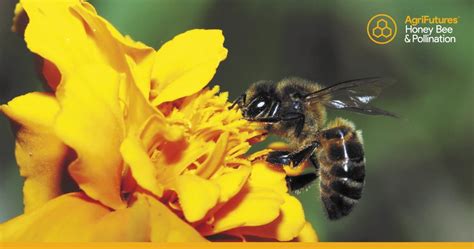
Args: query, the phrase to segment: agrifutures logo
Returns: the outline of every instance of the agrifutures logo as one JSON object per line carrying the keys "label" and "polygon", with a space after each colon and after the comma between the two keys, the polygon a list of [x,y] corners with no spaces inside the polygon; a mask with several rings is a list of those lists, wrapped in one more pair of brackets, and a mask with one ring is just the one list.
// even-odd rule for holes
{"label": "agrifutures logo", "polygon": [[371,18],[368,22],[367,27],[367,33],[370,40],[377,44],[382,44],[380,45],[386,44],[392,41],[395,37],[397,33],[397,26],[395,20],[390,16],[386,14],[377,14]]}
{"label": "agrifutures logo", "polygon": [[[456,43],[456,38],[454,34],[455,27],[459,22],[459,17],[441,17],[424,15],[419,17],[413,16],[406,16],[403,21],[404,26],[402,32],[404,43]],[[370,18],[367,24],[367,33],[370,40],[374,43],[382,45],[387,44],[393,41],[397,34],[397,23],[394,18],[387,14],[377,14]]]}

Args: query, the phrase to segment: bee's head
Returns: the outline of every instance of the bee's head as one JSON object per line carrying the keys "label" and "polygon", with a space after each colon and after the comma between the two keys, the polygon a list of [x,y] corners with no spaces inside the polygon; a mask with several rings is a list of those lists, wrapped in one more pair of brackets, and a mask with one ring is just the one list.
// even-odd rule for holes
{"label": "bee's head", "polygon": [[243,115],[245,119],[250,120],[255,120],[260,118],[264,118],[273,117],[279,109],[279,102],[276,98],[274,92],[273,83],[268,81],[261,81],[255,83],[243,94],[234,102],[233,107],[236,103],[241,110]]}

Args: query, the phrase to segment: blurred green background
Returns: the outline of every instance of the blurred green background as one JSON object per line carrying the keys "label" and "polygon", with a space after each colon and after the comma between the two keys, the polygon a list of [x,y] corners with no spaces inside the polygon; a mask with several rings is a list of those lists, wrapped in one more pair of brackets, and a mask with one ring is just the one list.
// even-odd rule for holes
{"label": "blurred green background", "polygon": [[[316,229],[321,241],[474,241],[474,196],[473,175],[474,132],[473,13],[473,1],[411,1],[407,0],[395,1],[301,1],[279,0],[270,1],[230,0],[225,1],[213,0],[148,0],[132,1],[114,0],[110,1],[92,1],[99,12],[122,32],[157,49],[175,35],[193,28],[218,28],[223,30],[226,38],[225,45],[229,50],[229,56],[220,66],[211,84],[218,84],[234,98],[243,92],[252,82],[262,79],[278,80],[288,76],[298,76],[328,84],[350,79],[372,76],[381,76],[395,78],[398,83],[386,90],[376,104],[401,115],[402,119],[365,116],[344,112],[331,112],[330,117],[341,116],[352,120],[364,134],[367,162],[367,178],[363,198],[350,216],[335,222],[328,221],[322,209],[317,187],[313,186],[306,192],[298,195],[304,206],[307,217]],[[0,8],[0,102],[5,103],[16,96],[28,92],[43,89],[35,68],[32,54],[28,52],[21,37],[9,31],[15,0],[1,0]],[[402,30],[405,16],[429,15],[443,17],[460,17],[460,22],[455,27],[456,44],[404,44],[400,29],[394,41],[387,45],[377,45],[369,41],[366,32],[367,21],[376,13],[386,13],[393,16]],[[6,117],[0,116],[0,222],[22,213],[22,182],[14,158],[14,138]]]}

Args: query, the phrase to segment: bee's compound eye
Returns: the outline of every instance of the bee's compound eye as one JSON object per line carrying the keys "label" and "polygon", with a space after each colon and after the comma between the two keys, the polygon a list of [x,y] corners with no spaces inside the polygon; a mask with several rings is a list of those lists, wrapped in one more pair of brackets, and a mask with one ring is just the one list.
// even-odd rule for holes
{"label": "bee's compound eye", "polygon": [[267,98],[262,96],[260,96],[256,98],[249,104],[249,106],[247,110],[247,115],[250,117],[254,117],[258,115],[266,110],[270,104],[269,101],[271,101]]}

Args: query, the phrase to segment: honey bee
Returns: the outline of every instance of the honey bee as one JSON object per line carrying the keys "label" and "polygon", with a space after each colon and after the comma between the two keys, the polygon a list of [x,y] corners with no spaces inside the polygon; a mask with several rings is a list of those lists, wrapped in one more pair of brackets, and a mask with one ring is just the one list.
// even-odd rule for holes
{"label": "honey bee", "polygon": [[349,214],[361,197],[365,179],[365,161],[362,135],[360,130],[356,130],[353,123],[341,118],[337,118],[326,125],[326,108],[341,109],[372,115],[382,115],[396,117],[393,113],[368,105],[370,102],[380,94],[382,88],[388,85],[394,81],[380,78],[365,78],[338,83],[324,88],[318,84],[304,79],[294,77],[285,79],[275,83],[270,81],[260,81],[252,84],[248,90],[233,102],[230,108],[238,105],[245,120],[263,123],[267,132],[280,136],[289,142],[289,151],[272,151],[266,157],[267,162],[279,166],[299,167],[308,159],[315,168],[315,172],[294,176],[287,176],[286,179],[289,189],[293,191],[303,188],[320,177],[320,197],[330,220],[338,219]]}

